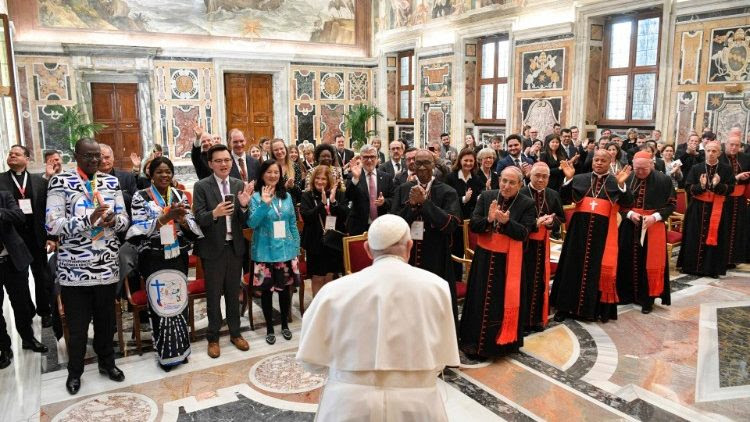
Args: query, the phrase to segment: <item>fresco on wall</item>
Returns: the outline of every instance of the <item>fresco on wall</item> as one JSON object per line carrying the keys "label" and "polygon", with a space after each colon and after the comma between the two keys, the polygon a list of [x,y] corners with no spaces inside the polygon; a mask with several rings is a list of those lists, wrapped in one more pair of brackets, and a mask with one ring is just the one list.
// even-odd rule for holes
{"label": "fresco on wall", "polygon": [[421,67],[422,82],[421,80],[421,95],[426,98],[433,97],[446,97],[451,95],[451,62],[438,62],[436,63],[423,64]]}
{"label": "fresco on wall", "polygon": [[522,56],[522,78],[523,82],[522,87],[522,91],[545,90],[563,90],[565,55],[565,48],[558,49],[526,52]]}
{"label": "fresco on wall", "polygon": [[750,26],[740,27],[716,29],[712,30],[710,55],[709,83],[734,82],[738,81],[742,82],[746,82],[750,81]]}
{"label": "fresco on wall", "polygon": [[143,32],[236,37],[255,39],[276,39],[294,41],[307,41],[342,44],[355,44],[355,0],[130,0],[36,0],[39,26],[53,28]]}
{"label": "fresco on wall", "polygon": [[423,24],[431,20],[460,15],[472,10],[497,5],[519,5],[523,0],[384,0],[384,7],[375,7],[374,10],[379,14],[376,19],[376,31],[391,29]]}

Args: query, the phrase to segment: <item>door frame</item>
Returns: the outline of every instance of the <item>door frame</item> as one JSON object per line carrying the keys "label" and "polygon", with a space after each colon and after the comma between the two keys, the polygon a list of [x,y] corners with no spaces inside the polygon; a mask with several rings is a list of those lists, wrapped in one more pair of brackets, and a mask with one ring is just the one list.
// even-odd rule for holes
{"label": "door frame", "polygon": [[272,74],[272,88],[274,137],[279,137],[289,144],[291,140],[289,139],[291,123],[290,106],[289,96],[290,86],[290,62],[256,60],[258,61],[245,61],[230,59],[214,59],[214,68],[217,85],[217,119],[218,132],[223,140],[227,140],[226,125],[227,116],[226,109],[226,99],[224,79],[225,73],[247,73]]}
{"label": "door frame", "polygon": [[[141,149],[140,154],[143,158],[145,151],[149,151],[154,145],[153,135],[156,130],[152,116],[151,102],[152,98],[150,82],[150,76],[148,72],[136,71],[129,74],[120,74],[115,72],[99,71],[93,72],[85,71],[81,71],[79,77],[79,82],[77,85],[77,95],[79,104],[85,104],[85,111],[90,120],[93,115],[93,111],[91,83],[136,83],[138,90],[138,108],[140,124]],[[165,151],[168,151],[166,145],[162,145]]]}

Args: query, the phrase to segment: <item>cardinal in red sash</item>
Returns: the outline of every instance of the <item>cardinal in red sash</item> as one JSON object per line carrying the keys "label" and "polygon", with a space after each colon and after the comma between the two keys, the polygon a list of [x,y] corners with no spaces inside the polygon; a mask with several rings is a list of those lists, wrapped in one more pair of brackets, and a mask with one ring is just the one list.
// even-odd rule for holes
{"label": "cardinal in red sash", "polygon": [[617,290],[620,303],[635,303],[641,305],[641,312],[645,314],[651,313],[655,297],[660,297],[662,305],[670,305],[669,270],[666,240],[666,227],[664,223],[674,210],[676,203],[676,194],[670,177],[659,171],[655,171],[651,153],[646,151],[641,151],[635,154],[633,161],[633,174],[626,183],[633,196],[633,202],[630,208],[624,208],[621,212],[622,221],[619,228],[619,249],[617,279]]}
{"label": "cardinal in red sash", "polygon": [[592,172],[576,175],[572,165],[566,162],[560,164],[565,175],[561,196],[564,203],[574,202],[575,212],[568,223],[568,228],[552,288],[550,304],[557,309],[555,320],[560,322],[570,315],[590,321],[599,319],[603,322],[617,318],[616,306],[618,302],[616,287],[618,244],[617,215],[620,206],[629,206],[633,197],[626,188],[626,181],[632,172],[630,166],[626,166],[614,175],[610,173],[611,155],[604,149],[595,151],[592,163]]}
{"label": "cardinal in red sash", "polygon": [[747,262],[747,253],[749,244],[748,237],[748,211],[747,200],[750,196],[750,188],[748,184],[750,180],[750,155],[740,152],[741,144],[739,136],[730,134],[725,145],[725,151],[718,160],[731,168],[735,181],[734,187],[727,197],[724,205],[726,209],[728,234],[727,241],[728,268],[735,268],[737,264]]}

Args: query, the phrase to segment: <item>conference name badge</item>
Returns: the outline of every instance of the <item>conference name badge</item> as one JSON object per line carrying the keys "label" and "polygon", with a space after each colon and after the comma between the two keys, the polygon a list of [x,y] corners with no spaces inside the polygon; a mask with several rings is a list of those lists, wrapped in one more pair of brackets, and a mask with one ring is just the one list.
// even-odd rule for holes
{"label": "conference name badge", "polygon": [[411,225],[411,236],[412,240],[423,240],[424,234],[424,222],[422,221],[414,221]]}
{"label": "conference name badge", "polygon": [[325,222],[325,230],[335,230],[336,226],[337,217],[335,216],[327,216]]}
{"label": "conference name badge", "polygon": [[31,200],[27,198],[25,199],[19,199],[18,202],[19,206],[23,213],[28,215],[33,213],[32,208]]}
{"label": "conference name badge", "polygon": [[273,227],[274,233],[274,238],[279,239],[281,239],[286,238],[286,234],[285,221],[274,221]]}

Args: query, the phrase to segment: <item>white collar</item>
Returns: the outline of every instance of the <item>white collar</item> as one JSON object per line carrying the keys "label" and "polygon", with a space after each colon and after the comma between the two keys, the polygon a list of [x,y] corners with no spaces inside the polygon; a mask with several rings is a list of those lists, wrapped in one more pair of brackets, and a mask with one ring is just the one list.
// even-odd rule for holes
{"label": "white collar", "polygon": [[245,157],[244,153],[243,155],[238,155],[233,152],[232,151],[232,156],[235,160],[240,159],[244,159]]}
{"label": "white collar", "polygon": [[403,257],[396,255],[390,254],[387,254],[376,257],[373,261],[373,263],[386,259],[394,259],[399,260],[405,263],[406,263],[406,261]]}
{"label": "white collar", "polygon": [[216,181],[220,184],[224,182],[226,179],[227,183],[229,180],[229,176],[227,176],[227,178],[223,180],[220,178],[214,173],[213,175]]}
{"label": "white collar", "polygon": [[462,169],[459,169],[458,172],[458,178],[466,183],[472,178],[472,174],[473,173],[469,172],[468,177],[465,178],[463,173]]}

